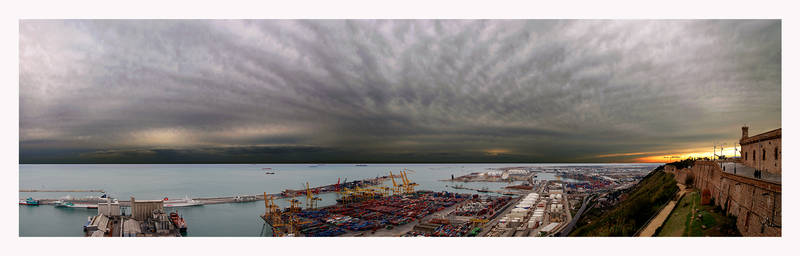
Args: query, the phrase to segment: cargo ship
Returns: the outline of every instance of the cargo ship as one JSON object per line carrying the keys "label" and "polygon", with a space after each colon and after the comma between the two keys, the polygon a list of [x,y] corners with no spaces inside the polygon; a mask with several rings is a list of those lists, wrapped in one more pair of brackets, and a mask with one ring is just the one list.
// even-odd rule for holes
{"label": "cargo ship", "polygon": [[180,233],[184,235],[187,233],[187,226],[184,219],[180,216],[179,215],[176,210],[176,212],[171,212],[169,215],[170,221],[174,224],[176,228],[178,228]]}
{"label": "cargo ship", "polygon": [[71,203],[73,202],[59,200],[54,202],[55,206],[55,207],[66,208],[80,208],[95,209],[99,208],[97,204],[77,204]]}
{"label": "cargo ship", "polygon": [[187,196],[184,199],[170,200],[166,197],[163,199],[164,207],[183,207],[194,206],[198,206],[202,205],[202,203],[198,201],[191,199]]}
{"label": "cargo ship", "polygon": [[23,205],[38,206],[40,204],[38,200],[34,200],[34,199],[30,197],[25,200],[20,200],[19,205]]}

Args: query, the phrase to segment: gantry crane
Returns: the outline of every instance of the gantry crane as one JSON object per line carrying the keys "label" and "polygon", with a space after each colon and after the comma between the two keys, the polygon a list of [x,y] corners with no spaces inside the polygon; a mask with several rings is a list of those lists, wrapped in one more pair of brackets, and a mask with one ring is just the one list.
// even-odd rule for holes
{"label": "gantry crane", "polygon": [[473,227],[484,227],[482,226],[489,221],[487,219],[479,218],[473,218],[469,221],[472,223]]}
{"label": "gantry crane", "polygon": [[381,191],[382,196],[388,196],[392,195],[393,191],[392,188],[387,187],[383,186],[379,186],[381,187],[378,187]]}
{"label": "gantry crane", "polygon": [[301,202],[294,197],[293,197],[289,200],[290,204],[290,207],[286,209],[289,211],[287,212],[296,213],[300,212],[301,208],[299,205],[300,203]]}
{"label": "gantry crane", "polygon": [[393,189],[392,191],[394,195],[400,194],[401,187],[397,184],[394,178],[394,176],[392,172],[390,170],[390,175],[393,185]]}
{"label": "gantry crane", "polygon": [[419,185],[417,184],[412,182],[407,178],[407,174],[405,171],[401,171],[401,176],[403,180],[403,186],[405,191],[403,192],[408,193],[414,193],[414,187]]}
{"label": "gantry crane", "polygon": [[344,204],[350,203],[353,199],[353,193],[349,188],[345,187],[338,192],[339,194],[339,201]]}
{"label": "gantry crane", "polygon": [[273,200],[275,198],[271,197],[267,197],[266,192],[264,192],[265,210],[264,219],[269,221],[274,220],[275,216],[279,216],[280,214],[280,208],[275,204]]}
{"label": "gantry crane", "polygon": [[279,227],[286,226],[287,224],[283,222],[281,215],[281,211],[279,207],[274,203],[274,197],[267,197],[266,192],[264,192],[265,209],[266,207],[265,213],[262,217],[267,225],[268,224],[271,227],[273,236],[283,236],[285,235]]}
{"label": "gantry crane", "polygon": [[318,197],[314,197],[314,195],[312,191],[310,189],[309,184],[310,183],[306,182],[306,199],[307,209],[315,209],[317,204],[316,205],[316,201],[320,201],[321,199]]}
{"label": "gantry crane", "polygon": [[[301,225],[311,223],[310,221],[299,221],[295,215],[300,208],[298,207],[299,201],[293,198],[290,202],[292,206],[285,211],[281,211],[279,206],[274,203],[274,197],[267,197],[266,193],[264,193],[266,211],[263,217],[266,223],[270,225],[272,229],[272,236],[295,236],[299,235],[299,230],[298,226]],[[286,228],[284,230],[280,228]]]}

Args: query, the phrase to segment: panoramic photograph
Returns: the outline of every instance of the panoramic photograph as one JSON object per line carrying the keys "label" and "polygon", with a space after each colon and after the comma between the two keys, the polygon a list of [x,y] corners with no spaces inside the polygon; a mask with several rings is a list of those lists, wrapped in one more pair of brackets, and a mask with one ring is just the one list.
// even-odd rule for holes
{"label": "panoramic photograph", "polygon": [[18,237],[228,237],[345,237],[415,237],[479,237],[507,237],[544,241],[550,237],[782,237],[782,217],[782,19],[649,19],[645,20],[585,19],[384,19],[194,19],[19,19],[18,24],[18,162],[18,201]]}

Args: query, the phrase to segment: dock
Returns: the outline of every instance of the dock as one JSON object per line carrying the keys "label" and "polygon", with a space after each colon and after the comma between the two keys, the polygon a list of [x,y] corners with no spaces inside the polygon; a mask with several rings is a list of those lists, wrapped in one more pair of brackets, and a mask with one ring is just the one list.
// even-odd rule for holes
{"label": "dock", "polygon": [[[315,194],[335,193],[338,185],[344,188],[351,188],[360,186],[380,184],[391,177],[387,176],[372,178],[347,182],[339,184],[332,184],[309,188]],[[256,194],[252,195],[242,195],[215,197],[197,198],[190,199],[197,203],[198,205],[251,202],[264,200],[264,194]],[[76,204],[80,204],[95,205],[102,202],[105,202],[106,198],[96,197],[91,197],[87,198],[62,199],[52,198],[46,198],[38,199],[41,205],[54,205],[60,202],[66,201]],[[267,194],[267,198],[281,199],[290,198],[298,196],[305,196],[306,189],[299,189],[295,190],[287,189],[279,193]],[[71,190],[41,189],[21,189],[20,192],[91,192],[106,193],[104,189],[89,189],[81,190],[77,189]],[[131,202],[127,200],[118,200],[121,207],[129,207]]]}
{"label": "dock", "polygon": [[99,189],[87,189],[83,190],[79,189],[74,189],[68,190],[64,189],[60,190],[44,189],[20,189],[19,192],[91,192],[106,193],[105,190]]}

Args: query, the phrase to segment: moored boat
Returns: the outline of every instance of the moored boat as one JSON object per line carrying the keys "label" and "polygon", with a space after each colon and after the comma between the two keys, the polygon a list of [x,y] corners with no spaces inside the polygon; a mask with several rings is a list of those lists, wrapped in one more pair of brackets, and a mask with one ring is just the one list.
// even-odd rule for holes
{"label": "moored boat", "polygon": [[77,204],[67,201],[59,200],[54,202],[55,207],[72,208],[80,208],[95,209],[99,208],[97,204]]}
{"label": "moored boat", "polygon": [[38,206],[40,203],[39,201],[34,199],[30,197],[29,197],[25,200],[20,200],[19,204],[22,205]]}
{"label": "moored boat", "polygon": [[180,233],[185,234],[187,231],[187,226],[184,219],[176,212],[170,212],[169,217],[174,226],[179,229]]}
{"label": "moored boat", "polygon": [[202,205],[202,203],[198,201],[191,199],[187,196],[185,198],[181,199],[173,200],[169,200],[169,199],[165,197],[163,202],[163,206],[166,207],[183,207],[194,206],[198,206]]}

